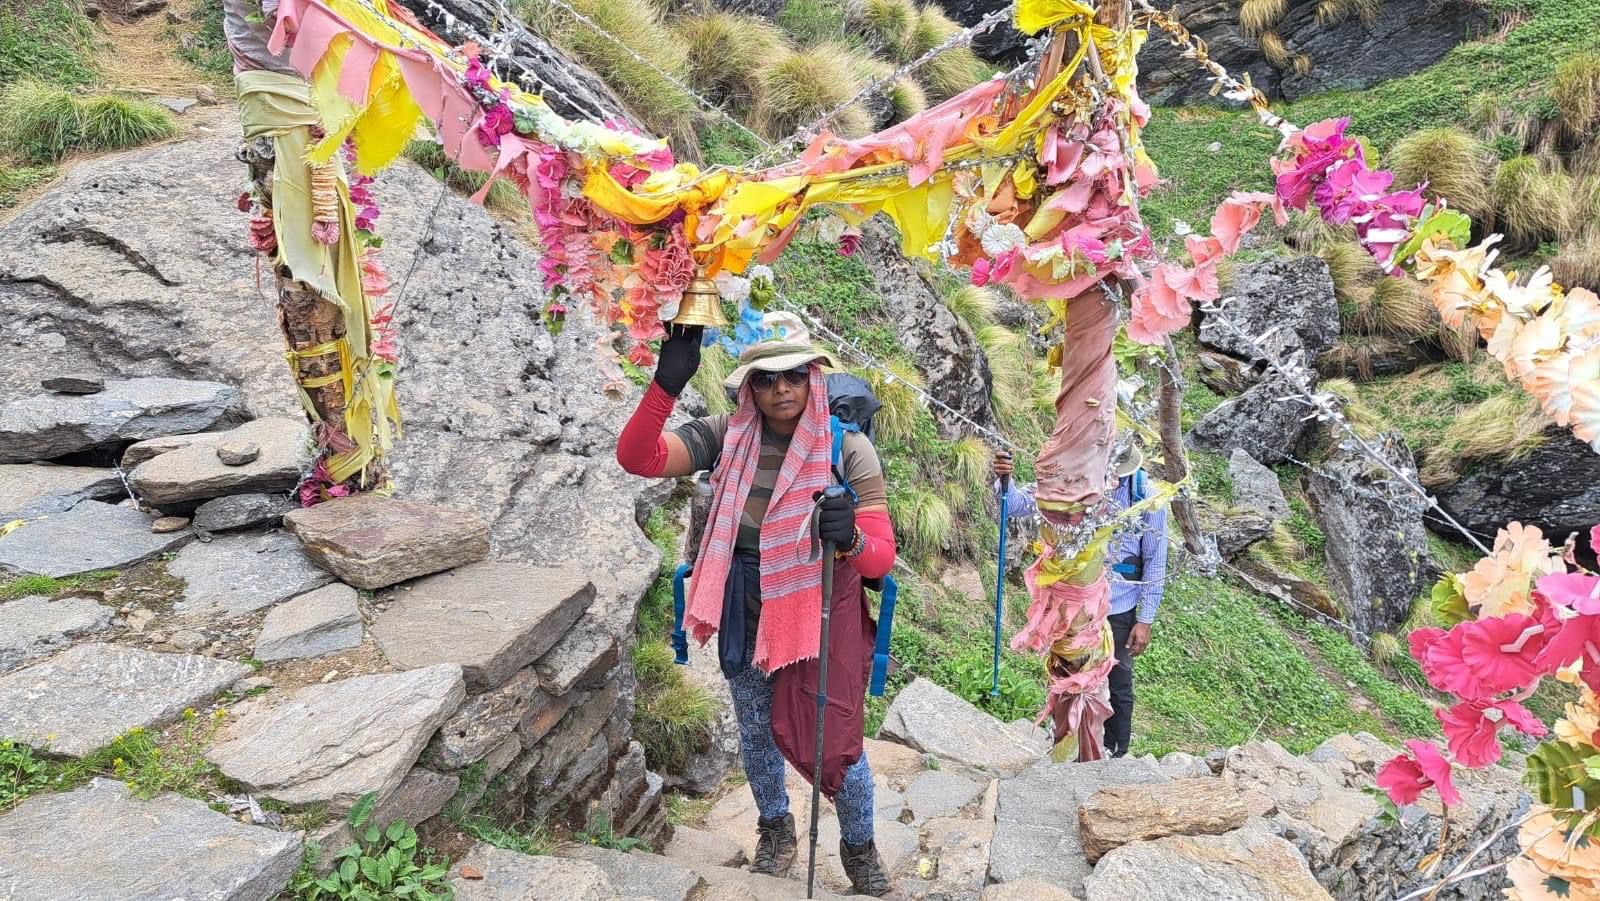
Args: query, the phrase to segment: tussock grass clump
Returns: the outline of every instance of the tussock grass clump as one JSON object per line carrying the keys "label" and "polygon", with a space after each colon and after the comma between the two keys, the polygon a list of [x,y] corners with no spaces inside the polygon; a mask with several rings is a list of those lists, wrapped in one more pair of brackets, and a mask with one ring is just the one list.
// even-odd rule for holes
{"label": "tussock grass clump", "polygon": [[1429,195],[1446,198],[1452,207],[1478,220],[1489,210],[1488,149],[1471,134],[1456,128],[1442,127],[1419,130],[1397,143],[1390,153],[1397,186],[1407,187],[1427,181]]}
{"label": "tussock grass clump", "polygon": [[1025,343],[1017,333],[1000,324],[989,324],[975,330],[977,341],[988,363],[991,376],[991,401],[998,415],[1007,422],[1015,421],[1032,409],[1034,384]]}
{"label": "tussock grass clump", "polygon": [[[488,177],[486,173],[460,168],[448,159],[443,145],[431,139],[412,139],[401,153],[405,158],[420,165],[454,189],[466,195],[472,195],[481,189]],[[527,215],[528,203],[511,179],[501,178],[494,183],[484,200],[484,207],[503,213]]]}
{"label": "tussock grass clump", "polygon": [[1514,461],[1524,457],[1545,440],[1544,432],[1549,422],[1540,409],[1536,400],[1524,392],[1514,389],[1490,398],[1461,412],[1445,431],[1439,444],[1428,453],[1422,474],[1425,483],[1432,485],[1444,484],[1458,478],[1464,466],[1478,460]]}
{"label": "tussock grass clump", "polygon": [[844,41],[849,37],[847,23],[847,0],[787,0],[777,18],[777,25],[798,46],[807,47],[830,41]]}
{"label": "tussock grass clump", "polygon": [[674,663],[671,646],[659,639],[647,639],[636,645],[633,652],[633,662],[639,686],[638,700],[634,715],[634,733],[643,746],[650,768],[680,773],[691,755],[704,746],[717,708],[716,701],[699,687],[688,683]]}
{"label": "tussock grass clump", "polygon": [[885,362],[889,375],[876,368],[856,370],[855,374],[867,382],[882,405],[874,418],[875,428],[883,441],[909,442],[915,433],[917,417],[921,409],[919,397],[913,387],[920,388],[926,383],[916,366],[901,358],[891,358]]}
{"label": "tussock grass clump", "polygon": [[678,133],[687,125],[696,109],[696,102],[670,81],[635,59],[634,53],[682,82],[688,78],[688,64],[685,46],[664,23],[660,10],[648,0],[572,0],[571,5],[626,47],[571,19],[570,15],[541,0],[525,0],[519,8],[553,24],[554,31],[546,31],[599,75],[635,113],[660,133]]}
{"label": "tussock grass clump", "polygon": [[177,123],[169,111],[142,100],[111,94],[78,97],[66,88],[29,80],[12,85],[0,93],[0,147],[13,152],[24,161],[35,164],[56,162],[73,150],[114,150],[165,138],[177,133]]}
{"label": "tussock grass clump", "polygon": [[1579,237],[1562,243],[1558,254],[1550,263],[1555,280],[1561,285],[1569,287],[1582,287],[1600,291],[1600,228],[1588,230]]}
{"label": "tussock grass clump", "polygon": [[1550,92],[1556,111],[1556,119],[1564,140],[1573,147],[1600,136],[1600,53],[1586,52],[1571,57],[1558,67],[1552,77]]}
{"label": "tussock grass clump", "polygon": [[967,284],[960,286],[943,295],[947,308],[976,332],[994,322],[994,316],[999,304],[999,295],[991,288]]}
{"label": "tussock grass clump", "polygon": [[862,0],[853,11],[854,25],[868,45],[884,56],[898,63],[908,62],[921,52],[913,52],[913,31],[918,25],[921,13],[914,0]]}
{"label": "tussock grass clump", "polygon": [[912,78],[902,77],[894,81],[888,90],[887,95],[891,112],[889,124],[897,124],[905,121],[924,111],[928,106],[928,97],[922,86]]}
{"label": "tussock grass clump", "polygon": [[1346,20],[1358,16],[1365,22],[1372,22],[1381,10],[1382,0],[1319,0],[1315,12],[1317,22],[1324,25]]}
{"label": "tussock grass clump", "polygon": [[690,383],[704,398],[709,412],[713,415],[732,412],[735,405],[728,395],[723,383],[736,365],[736,361],[721,347],[713,345],[702,350],[701,365]]}
{"label": "tussock grass clump", "polygon": [[713,102],[727,103],[737,110],[746,110],[754,105],[760,86],[756,71],[779,55],[791,52],[782,32],[764,20],[726,12],[713,12],[706,15],[681,18],[672,24],[672,30],[684,47],[689,84]]}
{"label": "tussock grass clump", "polygon": [[1354,382],[1346,379],[1325,379],[1320,382],[1319,387],[1340,397],[1344,402],[1342,406],[1345,418],[1360,436],[1370,439],[1385,431],[1391,430],[1392,426],[1380,412],[1363,401],[1360,391]]}
{"label": "tussock grass clump", "polygon": [[1355,319],[1358,326],[1368,334],[1407,339],[1423,338],[1436,333],[1439,322],[1437,311],[1423,287],[1413,279],[1384,277],[1374,286],[1366,303],[1359,305]]}
{"label": "tussock grass clump", "polygon": [[1524,246],[1537,245],[1540,241],[1558,236],[1568,231],[1572,194],[1572,178],[1560,172],[1547,172],[1534,157],[1522,155],[1501,163],[1496,171],[1492,187],[1492,198],[1499,215],[1499,223],[1511,241]]}
{"label": "tussock grass clump", "polygon": [[987,489],[991,480],[992,451],[982,440],[975,436],[966,436],[955,443],[952,447],[955,474],[959,483],[974,492],[982,493]]}
{"label": "tussock grass clump", "polygon": [[[772,139],[782,138],[854,96],[864,85],[855,52],[842,43],[821,43],[773,61],[759,71],[760,92],[755,114],[759,129]],[[872,127],[871,117],[855,103],[833,118],[832,129],[844,137],[858,137],[869,133]]]}
{"label": "tussock grass clump", "polygon": [[1268,31],[1261,34],[1257,39],[1263,55],[1272,66],[1279,69],[1289,68],[1292,64],[1294,59],[1282,37],[1276,31]]}
{"label": "tussock grass clump", "polygon": [[[958,47],[943,52],[919,70],[919,76],[935,101],[943,101],[969,88],[982,79],[984,70],[980,61],[970,48]],[[918,58],[962,30],[960,25],[949,18],[937,6],[927,5],[919,11],[909,38],[909,47],[903,63]]]}
{"label": "tussock grass clump", "polygon": [[940,553],[949,541],[955,525],[954,515],[951,506],[937,491],[918,485],[908,485],[892,492],[890,500],[893,520],[912,557],[931,557]]}
{"label": "tussock grass clump", "polygon": [[1334,237],[1312,245],[1316,254],[1327,264],[1342,317],[1347,323],[1368,299],[1373,281],[1382,275],[1370,255],[1354,241],[1339,237]]}
{"label": "tussock grass clump", "polygon": [[1247,36],[1262,37],[1281,21],[1287,10],[1288,5],[1287,0],[1242,0],[1239,11],[1239,20],[1241,28]]}

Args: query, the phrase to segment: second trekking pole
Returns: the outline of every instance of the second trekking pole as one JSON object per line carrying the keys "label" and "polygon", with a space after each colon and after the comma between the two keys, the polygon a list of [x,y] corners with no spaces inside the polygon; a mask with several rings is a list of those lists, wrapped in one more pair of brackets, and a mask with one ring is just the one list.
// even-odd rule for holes
{"label": "second trekking pole", "polygon": [[[834,575],[835,545],[832,541],[824,543],[822,553],[820,639],[818,655],[815,738],[809,830],[809,848],[807,874],[807,899],[814,898],[814,885],[818,839],[818,822],[820,803],[820,786],[824,773],[823,755],[824,751],[824,725],[827,696],[832,588]],[[837,497],[845,494],[844,488],[833,484],[825,490],[824,497]]]}
{"label": "second trekking pole", "polygon": [[999,517],[999,532],[997,574],[995,594],[992,677],[990,694],[991,698],[999,696],[999,686],[998,682],[1001,651],[1003,612],[1003,594],[1005,579],[1008,524],[1008,497],[1011,478],[1008,473],[1000,477],[998,493]]}

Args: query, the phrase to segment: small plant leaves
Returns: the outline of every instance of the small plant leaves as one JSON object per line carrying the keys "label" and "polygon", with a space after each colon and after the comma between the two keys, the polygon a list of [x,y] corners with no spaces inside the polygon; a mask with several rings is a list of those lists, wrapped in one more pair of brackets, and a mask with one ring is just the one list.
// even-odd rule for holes
{"label": "small plant leaves", "polygon": [[368,820],[375,806],[377,799],[377,792],[368,792],[360,797],[349,813],[347,823],[355,830],[359,830]]}
{"label": "small plant leaves", "polygon": [[346,859],[340,864],[339,871],[340,879],[344,882],[353,884],[358,874],[358,865],[356,859]]}
{"label": "small plant leaves", "polygon": [[397,820],[389,824],[385,834],[390,842],[398,841],[404,835],[408,828],[406,822]]}
{"label": "small plant leaves", "polygon": [[367,828],[364,838],[369,845],[377,843],[380,839],[382,835],[380,828],[375,824],[371,824]]}

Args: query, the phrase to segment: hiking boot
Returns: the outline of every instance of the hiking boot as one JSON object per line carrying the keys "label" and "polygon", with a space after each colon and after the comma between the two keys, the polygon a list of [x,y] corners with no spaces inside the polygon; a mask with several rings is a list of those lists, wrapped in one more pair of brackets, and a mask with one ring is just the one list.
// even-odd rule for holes
{"label": "hiking boot", "polygon": [[782,817],[769,819],[763,818],[758,819],[758,842],[751,872],[760,874],[780,876],[786,873],[795,860],[797,849],[795,822],[792,814],[787,814]]}
{"label": "hiking boot", "polygon": [[850,880],[853,894],[877,897],[891,897],[891,887],[880,857],[872,840],[860,845],[851,845],[840,839],[840,856],[843,867]]}

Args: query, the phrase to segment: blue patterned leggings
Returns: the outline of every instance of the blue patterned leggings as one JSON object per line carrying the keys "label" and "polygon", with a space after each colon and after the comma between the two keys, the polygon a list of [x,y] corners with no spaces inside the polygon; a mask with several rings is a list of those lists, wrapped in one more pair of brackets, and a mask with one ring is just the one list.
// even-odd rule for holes
{"label": "blue patterned leggings", "polygon": [[[761,817],[769,819],[789,814],[789,800],[785,783],[785,761],[773,738],[771,721],[773,697],[772,680],[747,662],[729,684],[740,733],[741,757],[747,780]],[[846,770],[842,786],[834,800],[842,838],[851,845],[859,845],[873,839],[873,778],[864,752],[861,757]]]}

